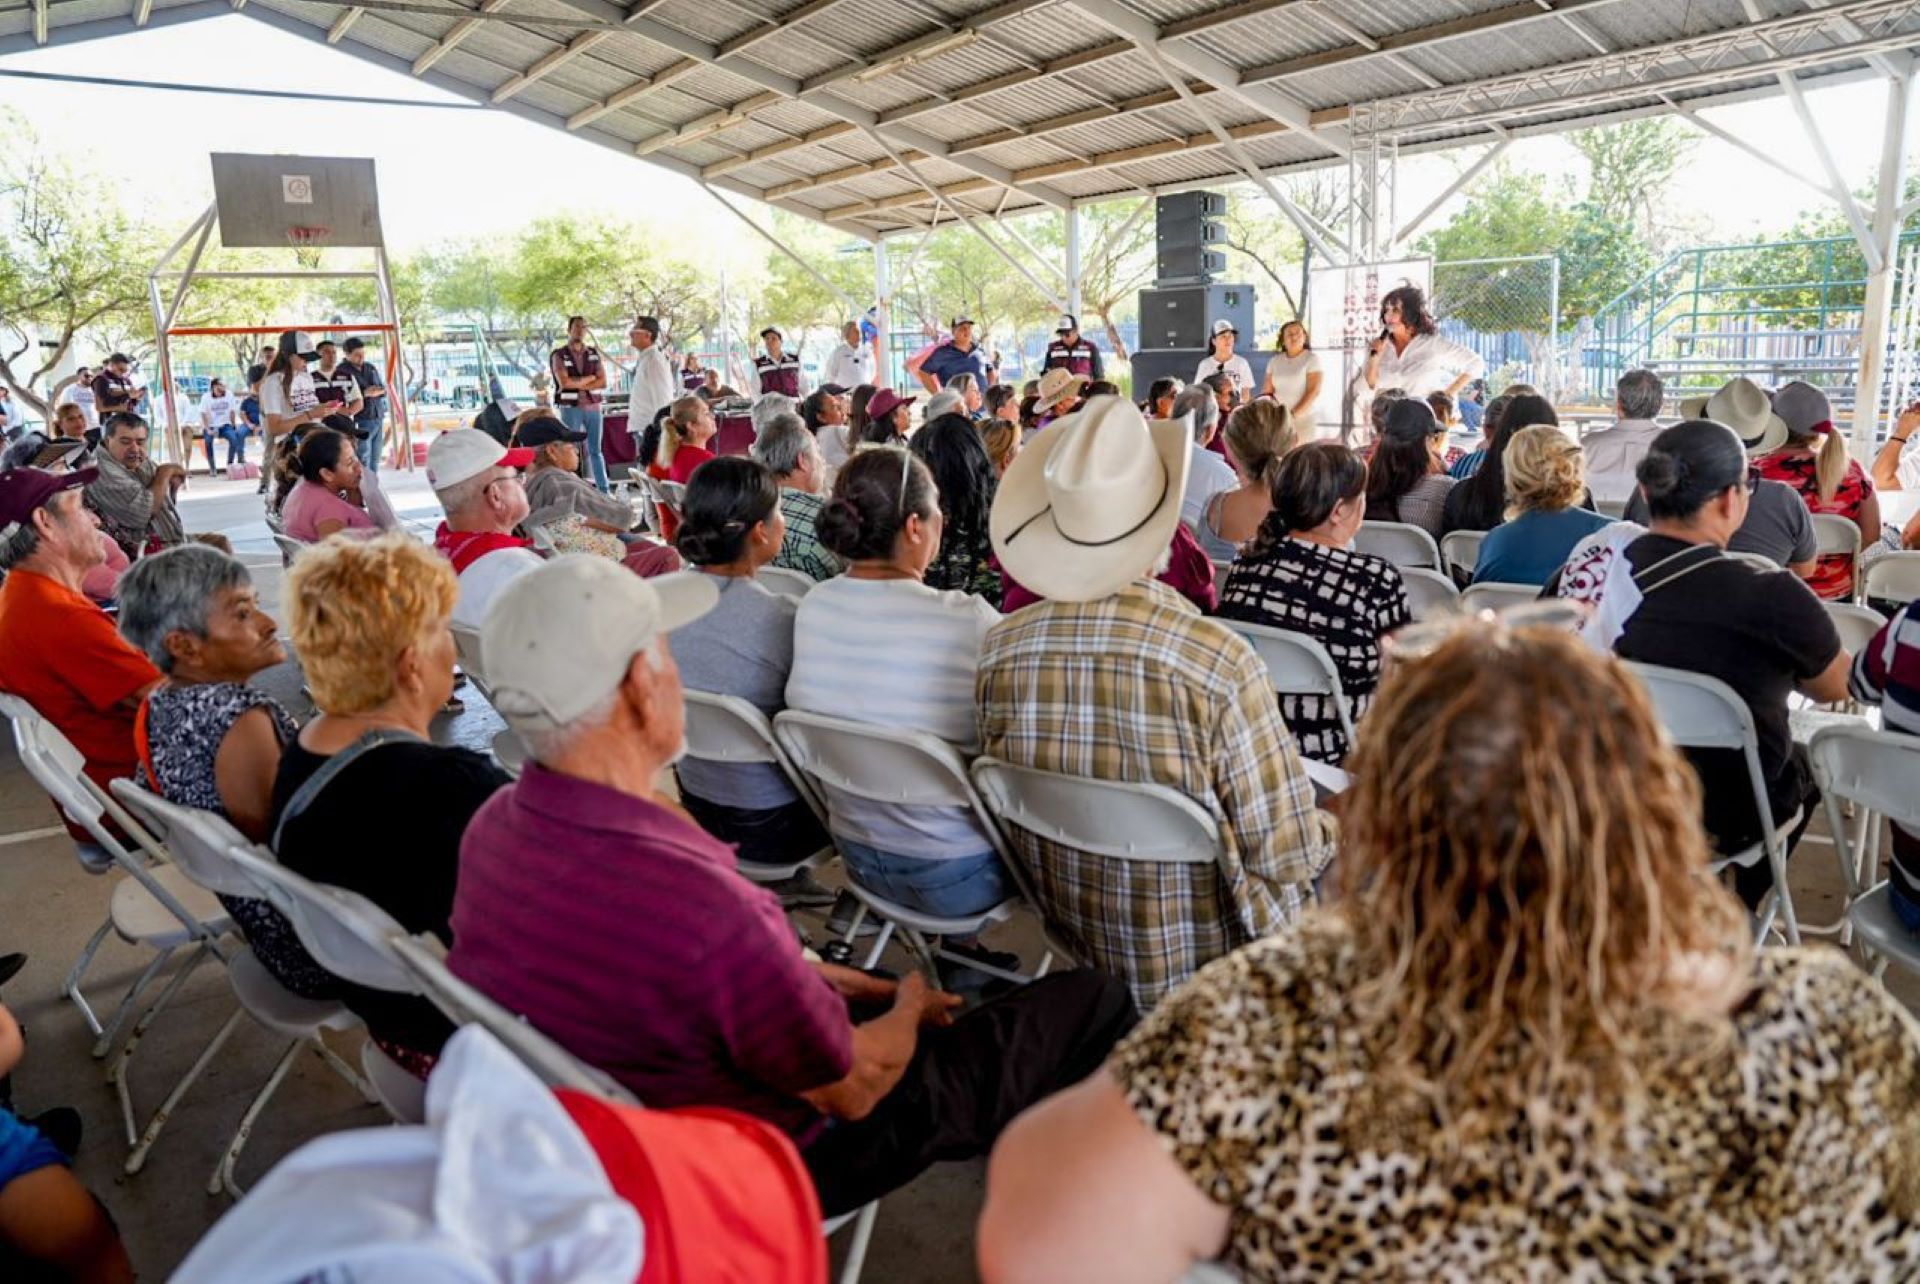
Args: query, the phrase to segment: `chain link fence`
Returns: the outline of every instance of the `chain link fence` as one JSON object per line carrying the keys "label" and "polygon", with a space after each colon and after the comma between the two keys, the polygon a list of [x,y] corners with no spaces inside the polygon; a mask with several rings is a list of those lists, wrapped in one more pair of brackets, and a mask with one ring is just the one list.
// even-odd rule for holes
{"label": "chain link fence", "polygon": [[1439,262],[1433,265],[1431,300],[1443,336],[1476,352],[1486,363],[1486,380],[1493,393],[1514,382],[1529,383],[1556,401],[1570,390],[1561,348],[1560,303],[1560,259],[1553,255]]}

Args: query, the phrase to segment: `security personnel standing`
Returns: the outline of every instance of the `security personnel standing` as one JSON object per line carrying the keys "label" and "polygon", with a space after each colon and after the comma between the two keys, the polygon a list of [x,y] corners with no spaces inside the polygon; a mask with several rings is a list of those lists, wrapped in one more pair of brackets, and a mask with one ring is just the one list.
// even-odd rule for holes
{"label": "security personnel standing", "polygon": [[1059,318],[1056,337],[1047,349],[1043,370],[1064,369],[1071,374],[1089,380],[1103,379],[1101,354],[1092,342],[1081,337],[1077,318],[1070,314],[1062,314]]}
{"label": "security personnel standing", "polygon": [[779,393],[798,401],[805,396],[804,380],[798,356],[783,353],[783,336],[777,328],[768,327],[759,334],[767,350],[754,358],[755,394]]}

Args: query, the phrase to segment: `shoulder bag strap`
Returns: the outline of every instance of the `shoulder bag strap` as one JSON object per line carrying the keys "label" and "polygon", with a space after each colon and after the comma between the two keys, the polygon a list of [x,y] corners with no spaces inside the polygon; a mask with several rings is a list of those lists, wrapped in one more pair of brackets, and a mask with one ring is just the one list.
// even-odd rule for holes
{"label": "shoulder bag strap", "polygon": [[331,781],[356,760],[371,750],[387,744],[402,743],[427,743],[411,733],[397,730],[373,729],[339,752],[327,758],[322,764],[299,788],[289,800],[276,823],[271,846],[278,853],[285,827],[290,820],[304,811]]}

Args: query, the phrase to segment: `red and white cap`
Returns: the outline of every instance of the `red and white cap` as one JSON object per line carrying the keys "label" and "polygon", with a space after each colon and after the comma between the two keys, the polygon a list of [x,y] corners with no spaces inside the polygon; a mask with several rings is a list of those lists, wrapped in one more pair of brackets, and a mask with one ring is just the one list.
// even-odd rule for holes
{"label": "red and white cap", "polygon": [[482,430],[468,428],[450,430],[441,434],[431,445],[428,452],[427,475],[430,487],[436,490],[445,490],[478,476],[493,467],[526,468],[533,462],[535,452],[528,448],[507,448]]}

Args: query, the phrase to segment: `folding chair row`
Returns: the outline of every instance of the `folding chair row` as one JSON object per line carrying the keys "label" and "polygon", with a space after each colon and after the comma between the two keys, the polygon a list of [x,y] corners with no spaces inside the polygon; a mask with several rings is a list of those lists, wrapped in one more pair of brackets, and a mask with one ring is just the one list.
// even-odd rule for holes
{"label": "folding chair row", "polygon": [[[1815,733],[1809,748],[1812,771],[1821,793],[1845,891],[1844,921],[1873,963],[1875,977],[1881,977],[1889,961],[1920,975],[1920,939],[1902,923],[1891,903],[1889,884],[1879,879],[1881,825],[1883,820],[1920,833],[1920,793],[1913,787],[1920,778],[1920,737],[1861,726],[1832,726]],[[1856,811],[1854,824],[1849,826],[1845,810],[1849,805]]]}

